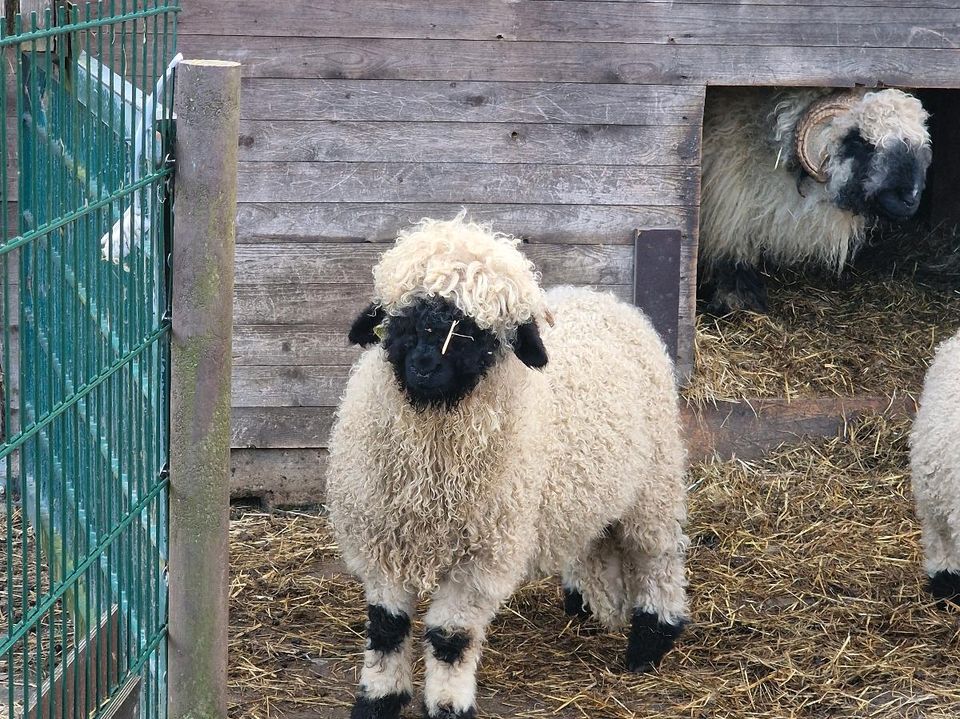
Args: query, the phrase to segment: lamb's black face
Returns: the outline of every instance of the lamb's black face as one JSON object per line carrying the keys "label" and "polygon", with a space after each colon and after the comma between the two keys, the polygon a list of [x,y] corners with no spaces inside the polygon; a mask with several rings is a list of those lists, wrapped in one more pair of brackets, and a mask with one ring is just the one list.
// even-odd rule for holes
{"label": "lamb's black face", "polygon": [[925,176],[931,160],[930,146],[917,147],[895,142],[890,148],[877,148],[862,137],[855,129],[845,137],[841,145],[838,161],[844,164],[850,162],[850,175],[843,183],[835,199],[838,206],[865,216],[902,220],[909,218],[917,211],[925,184]]}
{"label": "lamb's black face", "polygon": [[453,407],[473,390],[500,355],[500,343],[490,331],[481,329],[451,303],[439,298],[430,298],[416,303],[397,316],[391,317],[387,324],[384,346],[398,383],[413,404],[418,407],[437,406]]}

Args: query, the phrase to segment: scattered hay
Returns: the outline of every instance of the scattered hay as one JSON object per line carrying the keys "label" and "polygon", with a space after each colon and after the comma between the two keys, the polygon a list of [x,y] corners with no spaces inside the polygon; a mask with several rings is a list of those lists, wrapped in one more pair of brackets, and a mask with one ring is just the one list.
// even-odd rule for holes
{"label": "scattered hay", "polygon": [[[4,548],[0,556],[0,637],[7,637],[11,623],[18,624],[50,590],[51,581],[47,565],[39,553],[33,528],[25,521],[21,509],[15,505],[10,515],[0,493],[0,547]],[[60,600],[55,603],[14,647],[12,655],[0,655],[0,719],[4,719],[21,714],[25,676],[32,703],[37,687],[50,675],[50,662],[56,667],[73,645],[73,623],[69,616],[64,614],[64,602]],[[14,685],[12,712],[8,690],[10,682]],[[8,573],[7,558],[12,559],[12,573]],[[26,558],[26,573],[22,566]]]}
{"label": "scattered hay", "polygon": [[[906,423],[875,415],[849,427],[845,437],[779,450],[758,461],[699,464],[692,471],[690,568],[693,624],[656,674],[633,676],[619,671],[625,636],[605,633],[592,623],[574,624],[563,614],[559,588],[552,580],[526,586],[496,618],[480,673],[480,710],[485,717],[633,717],[943,717],[960,715],[960,626],[957,612],[936,610],[922,590],[918,526],[913,518],[907,467]],[[267,515],[254,512],[236,516],[230,529],[233,560],[231,656],[232,715],[249,719],[279,716],[344,716],[353,694],[361,657],[364,603],[359,584],[341,574],[325,520],[314,514]],[[415,704],[405,716],[419,716]]]}
{"label": "scattered hay", "polygon": [[755,397],[797,397],[869,395],[888,396],[919,393],[925,372],[937,344],[960,328],[960,262],[953,262],[959,273],[953,275],[949,249],[956,245],[956,230],[941,228],[919,235],[916,229],[885,233],[842,279],[784,269],[769,278],[770,314],[740,313],[727,318],[697,317],[696,362],[693,379],[683,394],[695,404]]}

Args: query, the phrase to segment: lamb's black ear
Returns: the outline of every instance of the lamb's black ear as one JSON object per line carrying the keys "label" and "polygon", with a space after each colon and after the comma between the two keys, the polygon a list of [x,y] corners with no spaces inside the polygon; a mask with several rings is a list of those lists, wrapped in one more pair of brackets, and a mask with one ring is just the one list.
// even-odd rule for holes
{"label": "lamb's black ear", "polygon": [[355,319],[349,331],[348,336],[350,343],[364,347],[379,342],[379,338],[374,331],[376,327],[382,323],[385,318],[385,312],[382,307],[372,302]]}
{"label": "lamb's black ear", "polygon": [[532,320],[518,327],[513,347],[515,355],[526,365],[533,368],[542,368],[547,364],[548,358],[536,322]]}

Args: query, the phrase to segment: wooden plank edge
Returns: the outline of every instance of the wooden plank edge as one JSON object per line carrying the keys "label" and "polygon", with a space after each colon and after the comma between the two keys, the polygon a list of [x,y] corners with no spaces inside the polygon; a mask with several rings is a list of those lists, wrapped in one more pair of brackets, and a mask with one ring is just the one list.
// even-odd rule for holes
{"label": "wooden plank edge", "polygon": [[811,439],[838,436],[847,424],[866,414],[883,413],[891,417],[912,417],[916,410],[915,398],[857,397],[843,398],[837,397],[790,400],[780,398],[743,400],[703,406],[688,405],[682,409],[690,462],[714,459],[725,461],[733,458],[746,459],[757,458],[782,445],[793,444]]}
{"label": "wooden plank edge", "polygon": [[[702,406],[685,405],[682,409],[690,462],[757,458],[780,446],[840,435],[847,424],[866,414],[882,413],[892,418],[911,418],[917,409],[915,398],[851,397],[787,400],[782,398],[745,400]],[[255,501],[265,508],[319,505],[324,502],[327,450],[321,447],[268,449],[234,448],[231,455],[231,499],[238,501]]]}

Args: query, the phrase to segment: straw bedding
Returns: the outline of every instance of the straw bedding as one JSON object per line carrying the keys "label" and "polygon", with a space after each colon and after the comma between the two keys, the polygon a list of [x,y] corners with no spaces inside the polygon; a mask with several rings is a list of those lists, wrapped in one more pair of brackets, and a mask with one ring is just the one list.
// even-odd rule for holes
{"label": "straw bedding", "polygon": [[[602,632],[597,625],[571,623],[563,613],[557,584],[549,580],[525,587],[496,619],[479,676],[481,712],[490,717],[886,717],[943,717],[960,715],[960,613],[936,610],[922,590],[917,528],[910,499],[905,421],[874,415],[848,427],[844,437],[778,450],[755,462],[700,463],[692,469],[690,573],[694,624],[656,674],[632,676],[618,670],[625,637]],[[271,716],[344,716],[352,695],[362,644],[364,602],[359,585],[338,571],[335,547],[320,513],[265,514],[254,511],[237,514],[230,529],[233,556],[231,658],[232,716],[254,719]]]}
{"label": "straw bedding", "polygon": [[956,228],[940,226],[925,230],[912,227],[880,233],[860,255],[855,266],[841,277],[793,270],[774,271],[769,275],[770,314],[741,313],[727,318],[698,317],[696,339],[697,359],[693,378],[684,394],[694,404],[758,397],[788,397],[917,394],[936,345],[960,327],[960,237]]}

